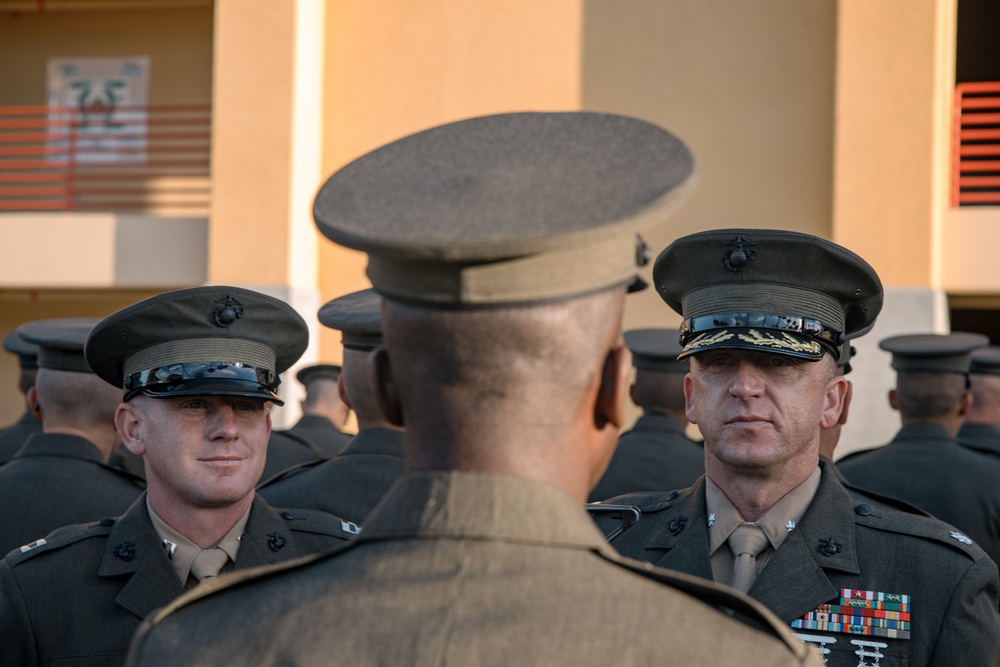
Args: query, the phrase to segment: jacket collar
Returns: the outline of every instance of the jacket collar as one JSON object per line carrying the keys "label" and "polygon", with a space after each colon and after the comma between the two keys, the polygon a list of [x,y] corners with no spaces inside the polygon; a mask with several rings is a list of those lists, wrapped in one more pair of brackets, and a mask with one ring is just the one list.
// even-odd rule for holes
{"label": "jacket collar", "polygon": [[944,440],[950,442],[955,442],[949,431],[943,426],[937,424],[915,423],[904,425],[897,433],[892,442],[896,442],[908,440]]}
{"label": "jacket collar", "polygon": [[93,461],[104,465],[104,460],[98,448],[88,440],[80,436],[58,433],[34,433],[26,439],[25,443],[12,458],[24,458],[45,456],[76,459]]}
{"label": "jacket collar", "polygon": [[639,417],[633,426],[631,430],[670,431],[684,436],[684,430],[680,423],[670,416],[651,413],[646,413]]}
{"label": "jacket collar", "polygon": [[350,454],[382,454],[404,458],[403,433],[392,429],[370,428],[360,430],[339,456]]}
{"label": "jacket collar", "polygon": [[452,471],[406,475],[396,482],[367,520],[359,540],[406,538],[467,538],[471,537],[592,549],[600,551],[610,548],[582,506],[561,490],[541,482],[510,476]]}

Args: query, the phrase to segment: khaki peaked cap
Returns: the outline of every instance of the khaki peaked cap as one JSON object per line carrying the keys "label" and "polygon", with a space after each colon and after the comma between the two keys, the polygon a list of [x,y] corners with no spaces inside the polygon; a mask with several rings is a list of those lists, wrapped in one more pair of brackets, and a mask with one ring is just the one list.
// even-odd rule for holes
{"label": "khaki peaked cap", "polygon": [[301,316],[287,303],[259,292],[231,286],[206,286],[163,293],[124,308],[100,322],[91,332],[85,347],[86,358],[94,372],[109,383],[125,389],[125,401],[140,392],[155,397],[198,395],[227,395],[256,397],[282,404],[276,393],[280,380],[278,375],[292,366],[306,350],[308,343],[308,328]]}
{"label": "khaki peaked cap", "polygon": [[602,113],[571,112],[563,113],[510,113],[463,120],[413,134],[368,153],[332,175],[317,193],[313,210],[317,227],[332,242],[369,253],[368,278],[382,295],[398,300],[449,307],[480,307],[529,304],[578,296],[636,281],[638,268],[649,262],[649,250],[638,233],[665,220],[691,186],[695,160],[684,142],[665,130],[638,119]]}
{"label": "khaki peaked cap", "polygon": [[685,318],[681,326],[682,358],[711,349],[737,349],[767,352],[818,361],[826,352],[838,359],[843,342],[872,324],[882,307],[883,292],[880,280],[872,267],[853,252],[822,238],[793,231],[758,229],[719,229],[684,236],[670,244],[656,260],[653,271],[654,285],[665,302]]}

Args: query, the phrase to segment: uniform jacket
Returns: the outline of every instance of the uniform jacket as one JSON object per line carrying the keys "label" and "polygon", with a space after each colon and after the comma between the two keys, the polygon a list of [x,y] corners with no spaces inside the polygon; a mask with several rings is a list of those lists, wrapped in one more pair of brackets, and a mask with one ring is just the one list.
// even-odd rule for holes
{"label": "uniform jacket", "polygon": [[41,422],[26,410],[15,423],[0,431],[0,465],[14,456],[30,435],[43,432]]}
{"label": "uniform jacket", "polygon": [[746,600],[710,583],[651,569],[620,558],[604,541],[577,503],[561,491],[542,483],[518,478],[469,473],[433,473],[407,476],[394,486],[352,546],[254,577],[234,575],[207,584],[203,596],[187,596],[152,619],[152,629],[136,634],[129,665],[208,665],[231,664],[280,665],[520,665],[763,665],[818,664],[801,643],[785,634],[785,641],[757,632],[693,598],[743,606]]}
{"label": "uniform jacket", "polygon": [[304,463],[321,460],[324,456],[321,450],[310,442],[284,431],[272,431],[268,442],[265,466],[260,479],[266,480],[285,470]]}
{"label": "uniform jacket", "polygon": [[960,445],[979,452],[989,454],[1000,458],[1000,428],[986,424],[972,423],[964,423],[960,428],[957,438]]}
{"label": "uniform jacket", "polygon": [[[1000,628],[997,606],[1000,595],[997,567],[982,550],[938,520],[855,499],[838,481],[829,464],[823,461],[821,483],[809,508],[758,576],[748,593],[771,609],[786,623],[800,625],[794,631],[831,651],[825,657],[831,667],[854,667],[859,664],[858,650],[881,654],[864,658],[867,664],[916,666],[987,665]],[[632,494],[607,501],[639,507],[642,517],[611,542],[622,554],[708,579],[712,577],[708,548],[710,527],[705,508],[704,479],[700,479],[692,488],[680,492]],[[909,614],[909,639],[865,635],[867,620],[851,621],[844,625],[820,627],[824,623],[839,620],[829,616],[845,609],[882,606],[890,610],[892,604],[907,606],[893,611]],[[607,514],[595,517],[606,533],[615,527]],[[873,642],[882,646],[865,647],[853,642]]]}
{"label": "uniform jacket", "polygon": [[60,527],[120,514],[126,510],[142,492],[145,483],[139,477],[105,464],[97,447],[84,438],[68,434],[40,433],[30,437],[15,457],[0,467],[0,546],[0,553],[6,553],[41,537]]}
{"label": "uniform jacket", "polygon": [[325,458],[331,458],[342,452],[351,440],[353,436],[336,428],[332,421],[325,417],[317,415],[302,415],[298,422],[285,432],[311,443],[321,450]]}
{"label": "uniform jacket", "polygon": [[955,526],[977,542],[995,561],[1000,564],[1000,461],[960,447],[944,428],[936,425],[912,424],[903,427],[887,446],[854,454],[840,460],[837,465],[845,477],[855,485],[904,500],[920,507],[939,519]]}
{"label": "uniform jacket", "polygon": [[[60,529],[45,538],[47,543],[24,553],[16,550],[0,563],[0,628],[2,664],[23,667],[43,665],[100,667],[123,664],[131,636],[143,617],[185,592],[151,523],[143,494],[123,516]],[[255,498],[241,542],[235,568],[242,569],[288,560],[343,543],[350,534],[344,531],[338,518],[311,511],[276,511],[260,498]]]}
{"label": "uniform jacket", "polygon": [[660,491],[687,488],[704,473],[704,448],[687,438],[680,423],[666,415],[647,414],[640,417],[631,430],[621,435],[617,448],[605,474],[590,495],[590,501],[597,501],[634,491]]}
{"label": "uniform jacket", "polygon": [[403,432],[387,429],[362,429],[342,454],[330,460],[306,465],[292,469],[260,486],[259,493],[272,504],[321,510],[360,524],[393,484],[404,472]]}

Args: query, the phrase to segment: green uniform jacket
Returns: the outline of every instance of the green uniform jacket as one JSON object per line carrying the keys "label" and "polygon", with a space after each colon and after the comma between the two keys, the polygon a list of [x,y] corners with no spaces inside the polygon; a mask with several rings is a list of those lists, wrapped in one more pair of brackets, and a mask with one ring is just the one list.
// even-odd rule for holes
{"label": "green uniform jacket", "polygon": [[105,464],[97,447],[84,438],[65,434],[43,433],[31,436],[15,457],[0,467],[0,551],[0,555],[42,537],[59,527],[122,514],[142,492],[145,485],[140,477]]}
{"label": "green uniform jacket", "polygon": [[[120,518],[63,528],[46,537],[46,544],[24,553],[16,550],[0,563],[0,628],[2,664],[23,667],[42,665],[101,667],[123,664],[131,636],[143,617],[185,592],[151,523],[144,495]],[[342,529],[340,519],[320,513],[297,510],[276,511],[260,498],[255,498],[240,545],[236,566],[237,570],[285,561],[341,544],[351,535]]]}
{"label": "green uniform jacket", "polygon": [[[853,642],[873,642],[884,646],[875,648],[882,658],[865,657],[867,664],[891,665],[923,666],[987,665],[1000,629],[1000,586],[996,564],[978,547],[952,537],[953,527],[934,519],[855,499],[838,481],[829,464],[823,461],[820,487],[802,519],[766,564],[749,592],[789,625],[811,616],[810,623],[834,622],[830,615],[865,603],[850,601],[881,593],[887,609],[902,602],[908,605],[910,639],[865,635],[866,618],[827,628],[798,628],[794,631],[831,651],[826,657],[829,667],[854,667],[860,663],[856,650],[872,651]],[[639,520],[611,542],[624,555],[709,579],[713,578],[708,554],[709,528],[703,480],[681,493],[632,494],[607,501],[639,507],[643,514]],[[607,534],[617,525],[604,514],[595,517]]]}
{"label": "green uniform jacket", "polygon": [[42,423],[26,410],[17,422],[0,431],[0,465],[12,458],[21,447],[30,435],[42,432]]}
{"label": "green uniform jacket", "polygon": [[[208,583],[200,596],[189,595],[147,620],[134,641],[128,664],[138,666],[231,664],[320,666],[332,665],[487,666],[564,665],[818,665],[818,661],[769,614],[755,613],[748,600],[713,584],[625,561],[608,546],[580,506],[562,491],[541,483],[513,477],[453,472],[408,475],[393,487],[352,546],[265,572],[241,573]],[[695,598],[734,606],[755,615],[768,635],[740,623]]]}
{"label": "green uniform jacket", "polygon": [[323,456],[322,451],[315,445],[299,437],[280,431],[272,431],[268,442],[265,466],[261,476],[260,480],[266,480],[290,468],[304,463],[321,460]]}
{"label": "green uniform jacket", "polygon": [[397,479],[403,475],[405,466],[402,432],[388,429],[362,429],[341,455],[330,460],[308,464],[289,470],[261,485],[257,491],[269,502],[276,505],[322,510],[356,523],[361,523]]}
{"label": "green uniform jacket", "polygon": [[680,423],[669,416],[650,414],[639,418],[632,429],[621,435],[616,450],[605,474],[590,495],[592,502],[635,491],[657,491],[687,488],[704,473],[704,447],[687,438]]}
{"label": "green uniform jacket", "polygon": [[332,421],[325,417],[317,415],[303,415],[296,424],[285,432],[310,442],[321,450],[325,458],[330,458],[342,452],[351,440],[353,436],[336,428]]}
{"label": "green uniform jacket", "polygon": [[899,498],[920,507],[939,519],[956,527],[974,540],[996,563],[1000,563],[1000,460],[986,457],[958,445],[945,428],[935,425],[911,424],[903,427],[887,446],[852,454],[839,460],[836,466],[851,483],[860,487]]}
{"label": "green uniform jacket", "polygon": [[964,423],[960,428],[957,438],[960,445],[981,453],[989,454],[1000,458],[1000,428],[986,424],[972,423]]}

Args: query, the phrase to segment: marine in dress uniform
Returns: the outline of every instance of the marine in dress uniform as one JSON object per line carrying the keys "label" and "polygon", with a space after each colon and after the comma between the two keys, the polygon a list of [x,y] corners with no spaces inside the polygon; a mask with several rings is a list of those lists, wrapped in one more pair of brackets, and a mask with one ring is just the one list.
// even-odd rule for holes
{"label": "marine in dress uniform", "polygon": [[749,600],[712,584],[622,559],[602,541],[582,507],[616,443],[628,385],[628,355],[619,343],[624,292],[647,254],[635,234],[666,216],[666,209],[690,177],[693,159],[683,144],[667,132],[638,120],[602,114],[505,114],[449,124],[410,136],[358,159],[330,178],[319,193],[313,210],[321,231],[333,240],[369,252],[368,276],[383,297],[384,348],[372,352],[377,396],[387,418],[405,427],[408,471],[370,516],[359,539],[343,550],[275,570],[220,580],[204,595],[188,595],[152,617],[133,642],[130,665],[211,664],[252,660],[259,665],[391,664],[424,665],[649,665],[668,660],[690,665],[818,664],[817,658],[766,613],[754,613],[762,633],[711,607],[711,602],[750,612]]}
{"label": "marine in dress uniform", "polygon": [[999,630],[997,568],[983,550],[946,523],[854,497],[840,482],[829,463],[819,459],[819,430],[837,424],[847,383],[836,371],[835,362],[845,338],[872,324],[882,305],[882,287],[874,270],[857,255],[822,238],[781,230],[723,229],[684,236],[667,247],[656,261],[652,278],[662,298],[683,317],[681,341],[693,366],[686,382],[687,412],[705,437],[707,475],[692,488],[681,492],[632,494],[605,501],[638,508],[642,516],[625,529],[607,513],[595,517],[621,554],[737,587],[768,606],[804,640],[820,648],[828,666],[987,664]]}
{"label": "marine in dress uniform", "polygon": [[340,398],[338,387],[342,366],[333,364],[315,364],[301,369],[296,373],[296,379],[306,388],[306,399],[302,401],[302,416],[287,432],[311,442],[321,450],[325,458],[331,458],[342,452],[354,436],[341,430],[337,426],[343,424],[350,411]]}
{"label": "marine in dress uniform", "polygon": [[[23,340],[14,329],[3,339],[3,348],[8,352],[17,356],[19,365],[18,389],[24,396],[34,383],[35,376],[37,369],[37,346]],[[16,422],[0,430],[0,464],[10,459],[22,445],[29,435],[42,432],[41,423],[26,404],[25,410]]]}
{"label": "marine in dress uniform", "polygon": [[958,445],[955,437],[970,401],[967,380],[971,352],[989,342],[980,334],[953,333],[948,335],[918,334],[891,337],[882,341],[879,346],[893,354],[892,366],[897,372],[896,388],[890,392],[890,403],[900,414],[903,425],[889,445],[852,454],[838,461],[838,467],[845,477],[856,485],[912,503],[962,531],[1000,564],[1000,460],[985,457]]}
{"label": "marine in dress uniform", "polygon": [[43,537],[58,527],[122,513],[137,499],[145,485],[141,479],[108,465],[107,460],[119,441],[113,418],[121,395],[90,371],[82,354],[86,337],[98,320],[89,318],[70,318],[37,321],[24,324],[18,330],[21,337],[39,347],[39,371],[36,385],[28,390],[31,404],[38,404],[46,432],[31,435],[13,458],[0,468],[0,554]]}
{"label": "marine in dress uniform", "polygon": [[679,333],[674,329],[638,329],[624,332],[625,343],[632,353],[632,363],[636,370],[636,378],[630,389],[630,397],[644,412],[630,430],[622,434],[607,471],[590,495],[591,502],[634,491],[668,490],[686,488],[704,473],[704,448],[686,437],[684,429],[688,422],[684,410],[683,381],[689,367],[688,360],[676,361],[682,349],[677,340]]}
{"label": "marine in dress uniform", "polygon": [[330,512],[355,523],[361,523],[405,470],[405,459],[402,431],[383,417],[376,403],[368,361],[371,351],[383,345],[381,329],[381,299],[372,288],[331,300],[319,310],[319,320],[324,326],[341,331],[344,348],[344,367],[341,379],[345,401],[354,409],[360,429],[345,451],[332,459],[293,468],[261,485],[257,491],[272,504],[308,508]]}
{"label": "marine in dress uniform", "polygon": [[353,534],[338,517],[307,510],[274,510],[252,490],[261,470],[269,431],[268,402],[281,403],[276,393],[279,373],[289,367],[307,347],[307,326],[289,305],[265,295],[235,287],[213,286],[164,293],[128,307],[97,324],[86,342],[85,357],[93,371],[125,396],[115,416],[125,446],[146,460],[149,490],[118,518],[109,516],[59,530],[10,554],[0,565],[0,633],[5,664],[24,666],[59,664],[119,665],[124,662],[129,639],[143,617],[198,583],[224,572],[287,560],[344,543]]}
{"label": "marine in dress uniform", "polygon": [[973,351],[969,372],[973,402],[958,433],[957,439],[960,445],[992,457],[1000,457],[1000,347],[990,346]]}

